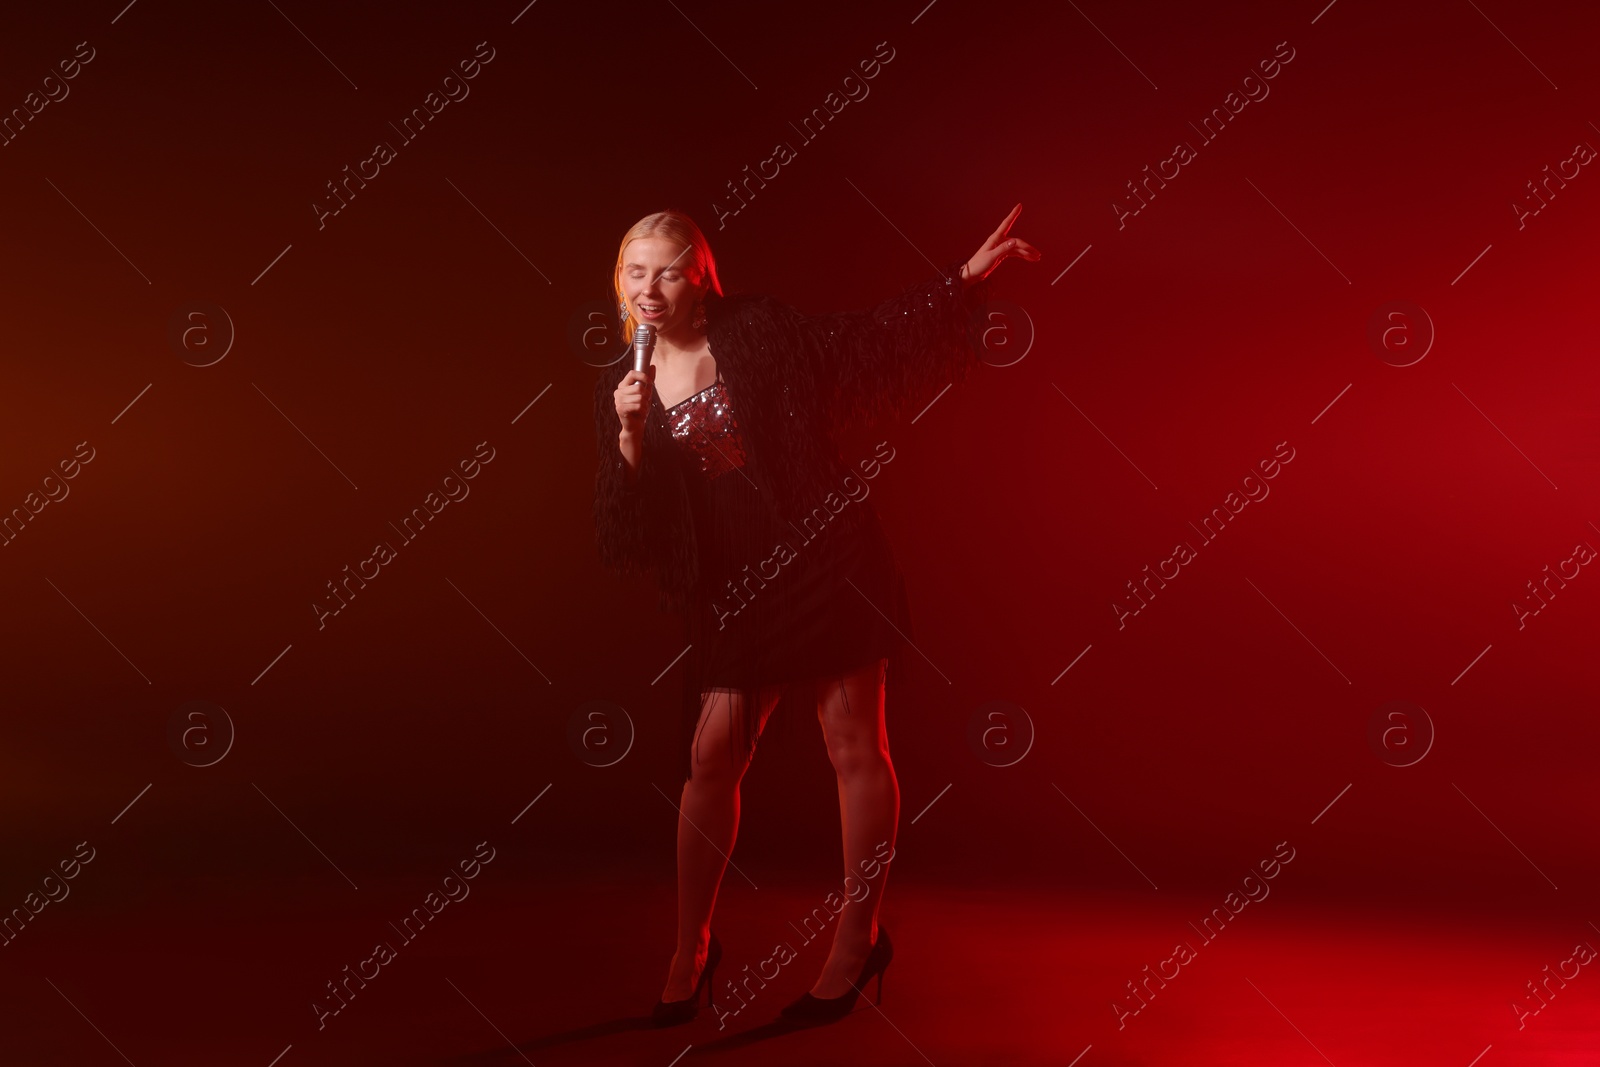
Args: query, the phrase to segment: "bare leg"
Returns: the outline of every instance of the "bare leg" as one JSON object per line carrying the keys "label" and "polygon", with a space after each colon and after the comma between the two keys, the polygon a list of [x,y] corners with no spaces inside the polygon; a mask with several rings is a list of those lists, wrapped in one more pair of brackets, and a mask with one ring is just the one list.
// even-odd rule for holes
{"label": "bare leg", "polygon": [[[689,999],[706,961],[713,908],[720,883],[735,842],[739,817],[739,784],[748,768],[751,754],[729,753],[733,714],[741,709],[742,696],[738,693],[712,689],[702,694],[701,713],[692,754],[692,776],[683,784],[677,833],[678,893],[678,942],[661,999],[668,1001]],[[761,710],[755,730],[756,738],[779,700],[776,689],[761,694]]]}
{"label": "bare leg", "polygon": [[[827,680],[820,687],[818,713],[838,782],[845,874],[850,877],[855,899],[840,890],[847,902],[837,918],[831,951],[811,992],[814,997],[833,998],[850,992],[876,936],[878,914],[889,869],[881,860],[893,853],[900,803],[898,784],[890,758],[884,713],[883,677],[887,662],[880,660],[840,679]],[[877,878],[866,880],[873,863],[877,863]]]}

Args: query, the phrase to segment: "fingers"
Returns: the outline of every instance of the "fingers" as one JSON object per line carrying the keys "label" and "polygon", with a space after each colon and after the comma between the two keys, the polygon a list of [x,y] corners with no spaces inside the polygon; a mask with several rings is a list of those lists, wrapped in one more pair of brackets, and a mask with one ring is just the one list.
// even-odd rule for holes
{"label": "fingers", "polygon": [[990,237],[989,243],[994,244],[1007,235],[1011,226],[1019,215],[1022,207],[1019,202],[1012,210]]}
{"label": "fingers", "polygon": [[[1038,262],[1042,255],[1040,251],[1024,239],[1012,237],[994,244],[990,250],[994,253],[993,260],[989,268],[981,272],[979,276],[988,276],[1002,261],[1011,256],[1016,256],[1031,262]],[[1013,211],[1013,218],[1017,212]]]}
{"label": "fingers", "polygon": [[996,263],[1010,256],[1018,256],[1029,261],[1038,261],[1042,254],[1031,244],[1020,238],[1010,238],[997,247]]}
{"label": "fingers", "polygon": [[1019,238],[1011,238],[1007,254],[1019,255],[1031,261],[1038,261],[1042,254],[1034,246]]}
{"label": "fingers", "polygon": [[654,364],[650,364],[645,374],[630,370],[619,384],[614,395],[614,404],[620,419],[625,423],[636,423],[644,418],[654,374]]}

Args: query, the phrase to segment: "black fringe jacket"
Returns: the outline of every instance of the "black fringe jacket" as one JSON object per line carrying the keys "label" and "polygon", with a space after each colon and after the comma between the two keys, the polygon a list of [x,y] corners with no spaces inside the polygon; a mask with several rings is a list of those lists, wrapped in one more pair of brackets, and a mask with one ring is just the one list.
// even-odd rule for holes
{"label": "black fringe jacket", "polygon": [[[963,378],[981,348],[990,280],[962,283],[959,261],[868,311],[807,316],[771,296],[740,294],[705,299],[709,348],[734,404],[749,475],[779,517],[792,522],[843,484],[848,471],[833,437],[837,429],[924,406],[941,389]],[[656,572],[660,610],[688,612],[699,584],[699,553],[687,478],[699,477],[673,441],[660,405],[653,405],[646,421],[639,473],[630,485],[618,443],[620,424],[613,393],[632,366],[627,357],[598,374],[593,398],[598,450],[594,518],[601,561],[618,574]],[[701,669],[698,651],[682,668],[680,769],[686,781],[692,776],[691,747],[699,744]],[[728,741],[730,766],[754,753],[758,693],[745,685]],[[892,700],[902,652],[890,653],[884,700]],[[790,684],[784,694],[815,699],[801,684]]]}
{"label": "black fringe jacket", "polygon": [[[792,519],[828,494],[848,472],[833,438],[836,427],[857,425],[925,405],[942,387],[961,380],[980,350],[991,279],[962,283],[959,261],[868,311],[807,315],[772,297],[754,294],[709,295],[705,301],[709,347],[734,402],[752,478],[781,518]],[[632,366],[627,357],[598,374],[593,398],[599,457],[593,511],[600,559],[619,574],[656,572],[661,611],[683,611],[698,580],[698,552],[685,477],[692,477],[657,407],[646,421],[639,473],[630,485],[618,443],[621,426],[612,395]]]}

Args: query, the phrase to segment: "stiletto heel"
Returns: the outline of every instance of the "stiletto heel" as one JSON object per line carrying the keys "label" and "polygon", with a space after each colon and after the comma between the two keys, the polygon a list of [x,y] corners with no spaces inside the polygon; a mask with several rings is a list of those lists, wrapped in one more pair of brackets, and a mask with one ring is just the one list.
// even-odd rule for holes
{"label": "stiletto heel", "polygon": [[653,1025],[660,1027],[682,1024],[695,1018],[698,1012],[698,1004],[702,990],[706,993],[707,1007],[714,1007],[714,992],[713,977],[715,969],[722,957],[722,947],[714,929],[710,934],[706,962],[694,990],[688,999],[667,1002],[658,999],[652,1010],[651,1017]]}
{"label": "stiletto heel", "polygon": [[790,1022],[808,1024],[832,1022],[845,1017],[854,1009],[856,1001],[866,983],[876,974],[877,980],[875,1006],[881,1003],[884,974],[893,956],[893,948],[886,928],[880,925],[878,934],[852,990],[836,998],[817,998],[808,991],[782,1009],[782,1017]]}

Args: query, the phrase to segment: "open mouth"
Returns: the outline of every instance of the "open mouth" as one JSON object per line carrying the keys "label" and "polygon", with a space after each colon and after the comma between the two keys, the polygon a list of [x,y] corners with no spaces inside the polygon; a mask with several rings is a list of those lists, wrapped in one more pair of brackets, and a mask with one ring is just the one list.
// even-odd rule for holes
{"label": "open mouth", "polygon": [[665,306],[661,305],[641,304],[635,305],[642,319],[653,319],[661,317],[665,312]]}

